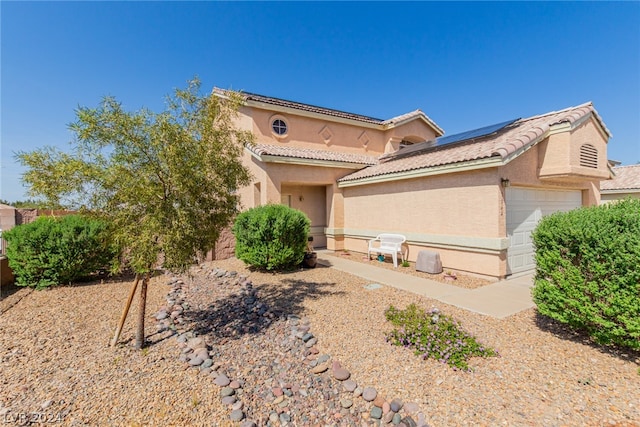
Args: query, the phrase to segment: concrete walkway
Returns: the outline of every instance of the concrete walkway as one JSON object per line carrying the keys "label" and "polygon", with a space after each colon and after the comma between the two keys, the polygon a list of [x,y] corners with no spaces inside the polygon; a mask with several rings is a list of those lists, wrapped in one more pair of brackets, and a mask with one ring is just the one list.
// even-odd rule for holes
{"label": "concrete walkway", "polygon": [[361,277],[374,283],[390,286],[433,299],[474,312],[501,319],[535,306],[531,296],[531,288],[533,284],[533,274],[500,281],[475,289],[467,289],[386,269],[336,256],[329,250],[318,250],[318,263]]}

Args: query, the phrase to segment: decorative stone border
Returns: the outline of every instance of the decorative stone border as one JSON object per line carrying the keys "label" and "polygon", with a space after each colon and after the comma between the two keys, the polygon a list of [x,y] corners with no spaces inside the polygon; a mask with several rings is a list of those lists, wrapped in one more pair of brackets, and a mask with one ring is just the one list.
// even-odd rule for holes
{"label": "decorative stone border", "polygon": [[[329,354],[320,355],[316,346],[318,339],[312,334],[309,320],[293,315],[287,315],[286,320],[291,336],[299,340],[304,362],[309,366],[309,376],[326,376],[336,380],[340,383],[342,391],[339,401],[340,407],[347,410],[357,403],[367,405],[369,411],[361,414],[361,420],[365,423],[373,423],[377,425],[391,425],[403,427],[420,427],[427,426],[425,417],[416,403],[404,403],[399,397],[389,401],[379,394],[375,388],[370,386],[362,387],[351,377],[351,373],[337,360],[333,360]],[[257,427],[257,421],[246,419],[245,404],[242,399],[249,391],[244,391],[243,380],[230,378],[221,371],[222,365],[214,360],[216,354],[206,340],[207,336],[199,336],[188,326],[184,314],[190,309],[184,290],[185,282],[177,277],[173,277],[167,282],[171,289],[167,296],[167,306],[160,309],[156,315],[158,332],[172,331],[179,350],[178,360],[188,369],[198,369],[203,377],[209,377],[220,389],[220,402],[229,407],[229,419],[240,423],[240,427]],[[232,280],[239,286],[246,305],[259,316],[270,319],[276,316],[261,302],[250,280],[233,272],[215,269],[209,272],[208,277],[217,281]],[[272,404],[282,408],[287,407],[288,399],[296,393],[306,396],[304,391],[294,386],[290,387],[283,386],[271,388],[274,398]],[[264,416],[270,426],[296,424],[288,412],[271,411]]]}

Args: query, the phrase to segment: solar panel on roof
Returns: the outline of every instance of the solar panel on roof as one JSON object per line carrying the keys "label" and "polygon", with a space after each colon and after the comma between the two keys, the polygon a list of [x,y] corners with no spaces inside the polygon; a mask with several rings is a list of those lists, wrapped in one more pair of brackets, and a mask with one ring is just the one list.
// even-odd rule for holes
{"label": "solar panel on roof", "polygon": [[433,146],[441,146],[464,141],[489,135],[494,133],[513,123],[519,119],[513,119],[507,121],[460,133],[452,135],[436,138],[435,145]]}
{"label": "solar panel on roof", "polygon": [[513,119],[507,121],[460,133],[448,136],[439,137],[434,140],[427,141],[402,148],[402,149],[394,153],[386,155],[383,161],[405,157],[412,154],[428,151],[448,145],[467,141],[487,136],[497,132],[501,130],[520,119]]}

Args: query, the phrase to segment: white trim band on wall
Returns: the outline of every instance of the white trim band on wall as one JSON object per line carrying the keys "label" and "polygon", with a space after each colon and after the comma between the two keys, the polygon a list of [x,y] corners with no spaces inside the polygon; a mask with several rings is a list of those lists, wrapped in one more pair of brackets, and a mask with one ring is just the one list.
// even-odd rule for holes
{"label": "white trim band on wall", "polygon": [[[406,243],[421,246],[437,247],[447,249],[457,249],[470,250],[475,252],[496,253],[506,250],[509,246],[509,238],[505,237],[501,238],[443,235],[419,233],[402,233],[407,239]],[[384,231],[362,229],[342,228],[325,228],[325,234],[329,237],[344,237],[364,239],[372,239]]]}

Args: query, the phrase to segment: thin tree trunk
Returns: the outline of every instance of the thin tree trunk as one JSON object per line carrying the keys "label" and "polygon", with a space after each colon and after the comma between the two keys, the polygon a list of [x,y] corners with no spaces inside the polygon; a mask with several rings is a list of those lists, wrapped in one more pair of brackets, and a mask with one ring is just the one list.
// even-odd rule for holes
{"label": "thin tree trunk", "polygon": [[140,277],[139,274],[136,274],[134,283],[132,287],[126,304],[124,308],[113,338],[111,342],[112,347],[116,345],[129,312],[131,304],[136,292]]}
{"label": "thin tree trunk", "polygon": [[139,308],[137,330],[136,336],[135,349],[139,350],[143,348],[145,339],[144,328],[144,322],[146,303],[147,289],[150,273],[146,273],[143,279],[140,292]]}

